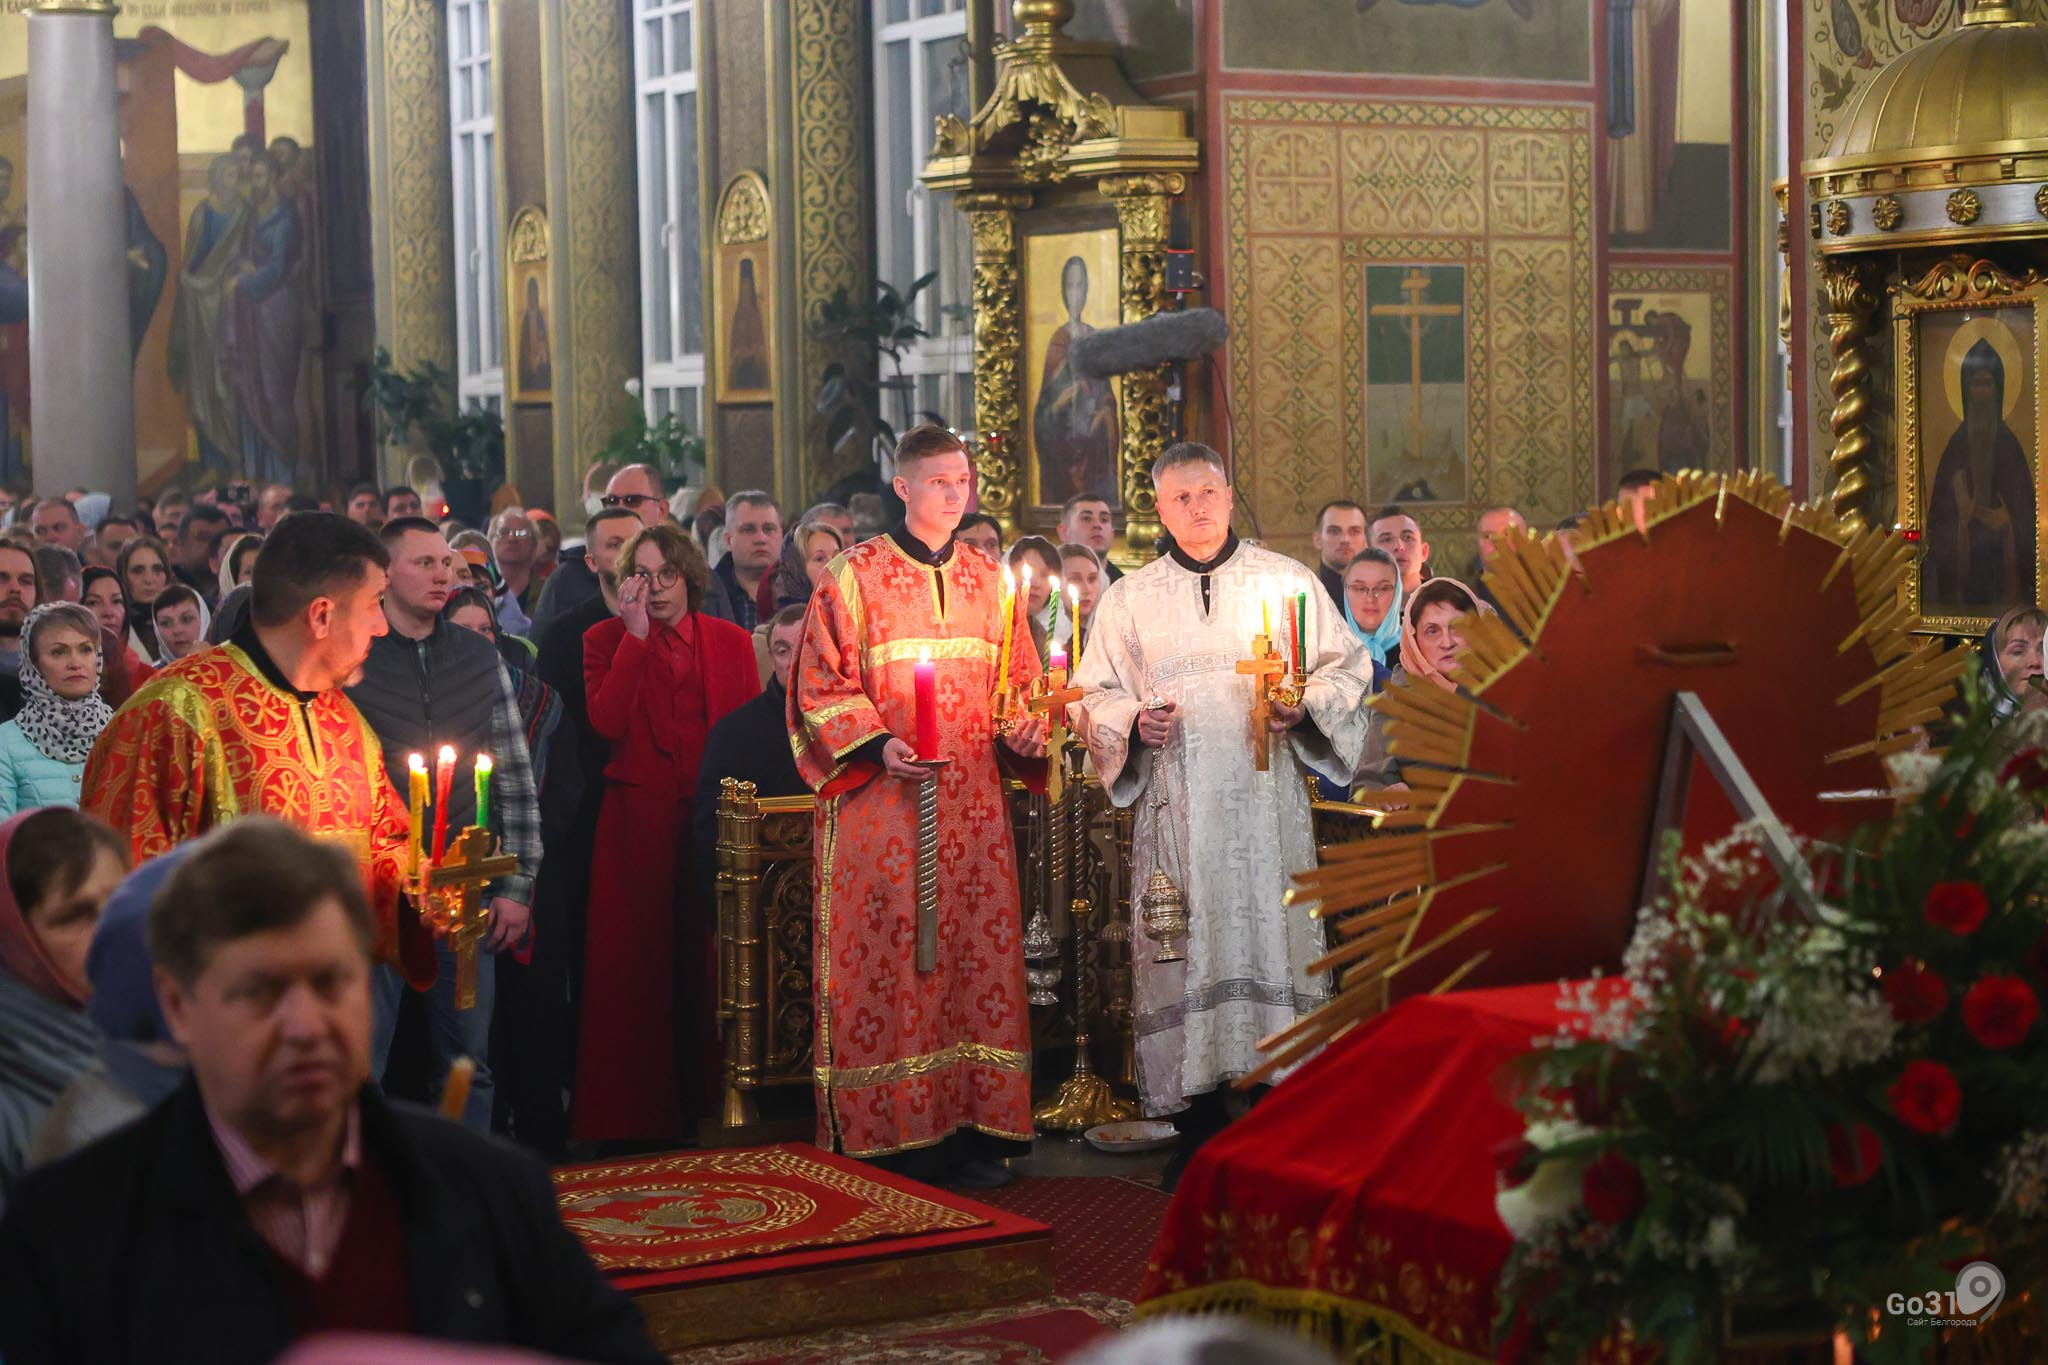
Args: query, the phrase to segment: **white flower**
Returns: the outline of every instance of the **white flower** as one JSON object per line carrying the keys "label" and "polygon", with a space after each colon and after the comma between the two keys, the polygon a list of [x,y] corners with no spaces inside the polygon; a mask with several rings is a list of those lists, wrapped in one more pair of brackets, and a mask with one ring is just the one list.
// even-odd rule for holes
{"label": "white flower", "polygon": [[1755,1079],[1761,1084],[1773,1084],[1806,1074],[1825,1076],[1881,1059],[1891,1050],[1898,1028],[1888,1003],[1864,976],[1857,985],[1830,972],[1807,979],[1797,979],[1775,991],[1759,1022],[1753,1046],[1761,1053]]}
{"label": "white flower", "polygon": [[[1582,1178],[1587,1157],[1540,1159],[1530,1179],[1518,1186],[1496,1192],[1496,1210],[1502,1222],[1517,1241],[1533,1241],[1571,1215],[1579,1205]],[[1524,1138],[1541,1152],[1590,1135],[1593,1130],[1569,1119],[1532,1122],[1527,1127]]]}
{"label": "white flower", "polygon": [[642,381],[636,377],[625,379],[623,386],[626,392],[637,400],[641,395],[643,390]]}
{"label": "white flower", "polygon": [[1992,1173],[2000,1188],[1999,1207],[2025,1219],[2037,1219],[2048,1212],[2048,1132],[2036,1131],[2025,1136],[2004,1148]]}
{"label": "white flower", "polygon": [[1922,792],[1941,766],[1941,755],[1915,749],[1886,756],[1884,763],[1892,781],[1894,792],[1917,795]]}

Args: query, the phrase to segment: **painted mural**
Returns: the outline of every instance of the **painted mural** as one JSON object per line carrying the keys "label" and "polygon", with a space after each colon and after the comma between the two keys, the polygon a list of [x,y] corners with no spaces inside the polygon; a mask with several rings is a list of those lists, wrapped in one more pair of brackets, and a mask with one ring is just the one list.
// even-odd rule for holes
{"label": "painted mural", "polygon": [[[145,0],[124,5],[116,19],[137,452],[142,488],[278,481],[311,489],[322,470],[320,354],[322,302],[310,55],[305,0],[240,0],[230,7],[202,0]],[[0,16],[0,273],[0,390],[6,393],[0,478],[22,479],[34,459],[33,416],[27,405],[26,310],[9,302],[35,244],[27,237],[25,209],[36,188],[26,180],[26,19],[11,5]]]}
{"label": "painted mural", "polygon": [[1608,58],[1605,118],[1608,150],[1606,192],[1610,241],[1617,249],[1728,250],[1733,215],[1734,23],[1729,0],[1643,0],[1606,8],[1603,33]]}
{"label": "painted mural", "polygon": [[1587,82],[1591,77],[1592,8],[1588,4],[1543,0],[1223,0],[1224,65],[1233,69],[1431,76],[1510,81]]}

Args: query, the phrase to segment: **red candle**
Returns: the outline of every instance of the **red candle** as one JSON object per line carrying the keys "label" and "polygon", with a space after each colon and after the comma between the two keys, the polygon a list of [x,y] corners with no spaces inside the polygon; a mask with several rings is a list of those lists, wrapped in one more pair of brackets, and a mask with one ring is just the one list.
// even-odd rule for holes
{"label": "red candle", "polygon": [[929,761],[938,759],[938,726],[936,696],[936,664],[931,660],[929,649],[921,649],[919,659],[914,668],[916,743],[918,759]]}
{"label": "red candle", "polygon": [[438,866],[445,852],[448,821],[448,811],[453,785],[456,754],[452,746],[442,745],[437,754],[434,824],[432,863]]}

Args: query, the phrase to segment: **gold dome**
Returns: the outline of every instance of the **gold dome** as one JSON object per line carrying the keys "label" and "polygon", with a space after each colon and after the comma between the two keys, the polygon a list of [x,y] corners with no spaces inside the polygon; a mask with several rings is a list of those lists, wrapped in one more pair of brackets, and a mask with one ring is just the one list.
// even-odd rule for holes
{"label": "gold dome", "polygon": [[1882,69],[1855,98],[1825,155],[1826,162],[1873,161],[1888,165],[1904,154],[1925,154],[1934,149],[1968,149],[1998,154],[2015,143],[2048,144],[2048,24],[2020,21],[2012,6],[1979,5],[1951,32],[1913,49]]}
{"label": "gold dome", "polygon": [[1896,58],[1875,75],[1853,99],[1825,155],[1804,165],[1811,214],[1809,228],[1825,253],[2048,234],[2048,25],[2022,18],[2017,6],[2004,0],[1969,7],[1957,28]]}

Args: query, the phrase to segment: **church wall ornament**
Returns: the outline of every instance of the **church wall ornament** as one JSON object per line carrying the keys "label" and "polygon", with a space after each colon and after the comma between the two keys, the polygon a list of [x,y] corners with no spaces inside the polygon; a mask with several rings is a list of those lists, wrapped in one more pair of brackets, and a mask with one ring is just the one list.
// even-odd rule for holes
{"label": "church wall ornament", "polygon": [[[1261,513],[1269,545],[1305,555],[1305,529],[1322,500],[1361,495],[1375,505],[1416,489],[1416,477],[1395,470],[1416,410],[1456,450],[1463,429],[1462,461],[1438,480],[1453,497],[1401,498],[1436,541],[1438,562],[1454,565],[1479,504],[1507,501],[1527,509],[1533,523],[1562,516],[1594,500],[1595,358],[1582,339],[1596,335],[1591,112],[1589,106],[1322,99],[1244,94],[1225,101],[1224,202],[1231,373],[1241,485]],[[1405,404],[1368,392],[1368,373],[1371,330],[1377,324],[1389,349],[1398,335]],[[1365,292],[1373,271],[1406,264],[1437,282],[1417,285],[1412,304],[1398,286],[1376,316]],[[1465,344],[1436,343],[1438,365],[1462,354],[1462,373],[1408,372],[1411,345],[1432,346],[1430,328],[1456,325]],[[1462,299],[1462,317],[1429,318],[1439,295]]]}

